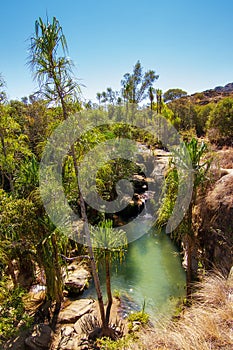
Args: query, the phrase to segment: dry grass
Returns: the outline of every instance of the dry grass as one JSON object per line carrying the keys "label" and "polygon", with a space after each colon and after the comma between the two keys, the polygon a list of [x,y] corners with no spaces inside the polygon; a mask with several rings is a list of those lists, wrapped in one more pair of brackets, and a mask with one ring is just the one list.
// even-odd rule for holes
{"label": "dry grass", "polygon": [[154,329],[145,331],[140,335],[141,349],[198,350],[223,349],[228,350],[233,349],[233,285],[229,285],[224,277],[217,273],[205,278],[203,282],[199,284],[198,289],[194,296],[194,301],[192,306],[186,310],[179,320],[174,322],[170,322]]}

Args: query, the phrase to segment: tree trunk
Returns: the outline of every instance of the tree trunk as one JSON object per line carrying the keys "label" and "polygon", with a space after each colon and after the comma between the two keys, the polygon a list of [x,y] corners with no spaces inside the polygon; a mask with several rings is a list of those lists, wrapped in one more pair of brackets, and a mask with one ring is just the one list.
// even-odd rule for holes
{"label": "tree trunk", "polygon": [[[96,264],[92,247],[92,241],[91,243],[90,233],[88,225],[88,220],[86,212],[85,202],[82,195],[81,191],[79,189],[79,185],[78,181],[79,177],[79,172],[75,149],[74,144],[71,147],[71,153],[73,161],[77,183],[78,188],[79,192],[81,212],[81,216],[84,223],[84,231],[86,238],[86,243],[88,247],[89,257],[90,255],[91,268],[98,300],[102,324],[103,329],[106,329],[106,320],[103,300],[98,273],[97,272]],[[53,71],[54,76],[53,76],[57,92],[58,92],[59,98],[61,102],[64,121],[69,117],[67,112],[66,105],[63,94],[62,94],[60,86],[57,82],[56,73]]]}
{"label": "tree trunk", "polygon": [[106,311],[106,326],[108,326],[110,317],[110,313],[112,304],[112,298],[111,287],[110,270],[109,256],[109,252],[107,250],[105,256],[105,260],[106,278],[106,286],[108,301],[108,303]]}
{"label": "tree trunk", "polygon": [[[88,220],[86,212],[85,202],[83,197],[81,191],[79,191],[80,202],[81,212],[82,219],[84,223],[84,231],[86,238],[86,243],[88,247],[89,257],[90,255],[91,268],[97,295],[99,307],[103,329],[107,328],[105,313],[103,299],[101,290],[99,277],[97,271],[96,262],[95,262],[90,233],[88,225]],[[74,145],[72,145],[71,150],[71,152],[73,160],[77,182],[78,184],[78,179],[79,171],[76,157],[75,152]]]}

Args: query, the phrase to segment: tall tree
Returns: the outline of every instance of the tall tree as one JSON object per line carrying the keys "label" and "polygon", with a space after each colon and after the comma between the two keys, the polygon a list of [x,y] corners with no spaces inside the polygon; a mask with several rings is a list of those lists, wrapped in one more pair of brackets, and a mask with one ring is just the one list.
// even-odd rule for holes
{"label": "tall tree", "polygon": [[156,89],[156,93],[157,107],[157,113],[160,114],[161,114],[162,110],[162,90],[158,89]]}
{"label": "tall tree", "polygon": [[99,109],[100,109],[101,103],[102,94],[99,92],[97,92],[96,97],[98,101],[99,105]]}
{"label": "tall tree", "polygon": [[154,96],[155,90],[151,85],[148,90],[148,94],[150,102],[150,109],[152,112],[153,108]]}
{"label": "tall tree", "polygon": [[103,220],[97,230],[92,230],[92,239],[95,247],[94,249],[97,257],[97,261],[103,262],[105,266],[106,283],[106,287],[108,302],[106,310],[106,323],[109,323],[111,307],[113,301],[111,289],[111,280],[110,273],[111,263],[115,260],[119,260],[121,263],[124,256],[124,253],[127,246],[127,239],[126,235],[124,231],[119,229],[116,235],[113,229],[111,220]]}
{"label": "tall tree", "polygon": [[154,81],[158,79],[159,76],[155,74],[155,71],[151,70],[146,71],[148,72],[143,73],[143,68],[138,60],[133,69],[133,73],[132,74],[128,73],[125,74],[121,82],[122,88],[122,93],[123,97],[126,101],[130,103],[137,104],[144,100],[147,97],[148,93],[148,89],[153,86]]}
{"label": "tall tree", "polygon": [[[75,100],[79,91],[79,87],[72,74],[72,63],[67,56],[68,50],[66,39],[63,33],[62,27],[57,19],[53,17],[52,23],[46,22],[45,24],[40,17],[35,23],[35,33],[31,40],[30,51],[31,55],[29,61],[31,67],[40,86],[41,92],[49,99],[60,103],[62,108],[63,118],[65,121],[68,117],[69,113],[69,102]],[[100,283],[96,267],[89,229],[87,216],[84,199],[81,192],[79,190],[79,195],[82,219],[84,223],[84,229],[87,240],[92,272],[98,299],[102,323],[103,332],[107,331],[106,319]],[[72,145],[71,152],[78,185],[79,170],[74,145]],[[58,54],[61,49],[63,55],[59,56]]]}

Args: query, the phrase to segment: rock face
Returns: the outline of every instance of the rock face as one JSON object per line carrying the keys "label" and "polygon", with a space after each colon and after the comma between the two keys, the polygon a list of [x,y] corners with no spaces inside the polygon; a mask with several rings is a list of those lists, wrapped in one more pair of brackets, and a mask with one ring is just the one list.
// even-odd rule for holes
{"label": "rock face", "polygon": [[210,268],[214,266],[228,272],[233,264],[233,172],[230,171],[227,175],[224,176],[216,182],[214,187],[209,191],[207,195],[199,204],[197,209],[200,220],[199,225],[199,233],[201,240],[201,247],[203,252],[207,267]]}
{"label": "rock face", "polygon": [[91,312],[92,308],[93,308],[94,300],[90,299],[79,299],[81,300],[76,300],[72,302],[69,306],[60,311],[59,315],[58,322],[63,323],[74,323],[81,317],[85,314]]}
{"label": "rock face", "polygon": [[90,273],[87,269],[76,262],[72,262],[68,267],[68,274],[64,282],[65,287],[71,295],[72,294],[77,294],[77,295],[81,294],[84,290],[84,289],[88,287],[88,281],[89,281],[91,277]]}

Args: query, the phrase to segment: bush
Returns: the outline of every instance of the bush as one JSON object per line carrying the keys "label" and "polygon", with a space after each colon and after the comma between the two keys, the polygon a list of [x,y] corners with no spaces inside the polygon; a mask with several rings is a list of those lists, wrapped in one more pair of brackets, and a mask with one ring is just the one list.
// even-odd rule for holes
{"label": "bush", "polygon": [[1,304],[0,309],[0,344],[15,335],[18,331],[20,326],[28,327],[31,325],[32,319],[25,311],[23,300],[23,296],[25,295],[25,291],[19,287],[12,289],[7,289],[6,284],[6,279],[0,282],[1,287],[0,300]]}

